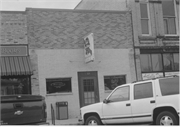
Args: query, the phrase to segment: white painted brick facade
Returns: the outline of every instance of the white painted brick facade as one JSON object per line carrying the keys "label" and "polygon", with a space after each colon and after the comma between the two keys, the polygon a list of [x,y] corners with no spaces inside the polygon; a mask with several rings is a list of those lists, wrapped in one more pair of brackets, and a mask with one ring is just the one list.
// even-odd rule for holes
{"label": "white painted brick facade", "polygon": [[[38,56],[38,64],[39,80],[40,94],[44,96],[46,96],[46,100],[48,109],[48,120],[51,116],[50,111],[50,104],[52,103],[55,109],[55,103],[58,101],[68,101],[69,117],[69,118],[73,118],[78,117],[79,113],[80,106],[79,105],[79,94],[78,81],[78,77],[77,73],[83,71],[97,71],[98,73],[98,77],[99,91],[100,101],[104,101],[103,100],[109,93],[110,92],[105,92],[104,87],[104,76],[109,75],[126,75],[126,80],[127,82],[131,82],[131,77],[130,64],[129,57],[130,53],[129,49],[95,49],[95,61],[91,63],[86,64],[84,61],[83,49],[52,49],[54,50],[48,49],[38,49],[40,50],[36,50],[36,52]],[[64,93],[47,95],[46,92],[46,78],[61,78],[64,77],[71,77],[72,79],[72,93]]]}

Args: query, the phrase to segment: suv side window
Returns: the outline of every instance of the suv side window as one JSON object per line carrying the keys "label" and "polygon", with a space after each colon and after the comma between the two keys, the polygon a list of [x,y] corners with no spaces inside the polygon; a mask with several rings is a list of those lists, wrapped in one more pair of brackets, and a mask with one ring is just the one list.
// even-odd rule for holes
{"label": "suv side window", "polygon": [[137,99],[149,98],[154,96],[153,95],[152,82],[146,82],[148,83],[135,84],[134,87],[134,97],[135,101]]}
{"label": "suv side window", "polygon": [[179,94],[179,77],[175,77],[175,78],[159,79],[160,87],[162,94],[162,96],[169,95]]}
{"label": "suv side window", "polygon": [[115,90],[113,94],[109,97],[110,102],[126,101],[129,100],[129,86],[124,86],[126,87],[121,87]]}

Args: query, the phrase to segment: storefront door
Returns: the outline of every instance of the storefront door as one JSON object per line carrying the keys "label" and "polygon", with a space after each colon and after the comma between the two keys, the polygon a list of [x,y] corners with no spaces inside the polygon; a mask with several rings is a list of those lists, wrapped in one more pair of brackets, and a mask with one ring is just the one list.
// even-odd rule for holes
{"label": "storefront door", "polygon": [[97,72],[78,72],[78,76],[79,88],[79,93],[80,103],[80,107],[81,107],[91,104],[99,102],[99,94],[98,83]]}

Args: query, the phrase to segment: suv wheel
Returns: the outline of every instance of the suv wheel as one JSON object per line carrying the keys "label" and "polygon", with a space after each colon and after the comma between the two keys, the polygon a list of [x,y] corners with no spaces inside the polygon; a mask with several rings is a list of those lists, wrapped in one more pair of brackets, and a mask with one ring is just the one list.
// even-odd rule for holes
{"label": "suv wheel", "polygon": [[85,124],[86,125],[101,125],[102,124],[100,120],[97,116],[90,116],[86,119]]}
{"label": "suv wheel", "polygon": [[175,115],[172,113],[168,111],[164,111],[162,112],[157,116],[156,121],[156,125],[177,125],[178,123],[178,121]]}

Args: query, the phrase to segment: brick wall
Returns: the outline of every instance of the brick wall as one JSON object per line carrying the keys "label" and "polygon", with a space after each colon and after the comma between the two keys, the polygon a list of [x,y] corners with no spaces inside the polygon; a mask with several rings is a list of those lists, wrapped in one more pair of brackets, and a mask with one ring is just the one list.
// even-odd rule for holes
{"label": "brick wall", "polygon": [[23,12],[1,12],[0,15],[1,16],[0,21],[1,24],[0,25],[1,31],[0,29],[0,34],[1,44],[27,44],[27,29],[26,18],[26,14]]}
{"label": "brick wall", "polygon": [[92,11],[87,11],[83,10],[79,11],[75,10],[63,10],[41,9],[27,9],[28,25],[28,39],[30,48],[36,49],[40,48],[41,49],[49,48],[50,49],[74,49],[83,48],[83,37],[90,33],[90,32],[94,33],[95,48],[101,48],[99,49],[108,48],[127,48],[132,47],[132,39],[131,16],[129,12],[125,11],[114,12]]}
{"label": "brick wall", "polygon": [[33,49],[29,49],[29,53],[30,57],[33,70],[33,75],[31,77],[31,87],[32,93],[33,95],[37,95],[40,94],[39,85],[39,79],[38,64],[38,57],[36,52],[37,51]]}
{"label": "brick wall", "polygon": [[[11,44],[15,45],[24,44],[28,44],[27,35],[27,22],[26,13],[24,12],[4,12],[4,11],[0,13],[1,18],[0,19],[0,40],[1,38],[0,44],[13,45]],[[37,57],[35,53],[35,51],[31,50],[30,49],[29,53],[33,70],[33,75],[31,76],[32,94],[39,94],[39,90],[38,75],[37,61]]]}

